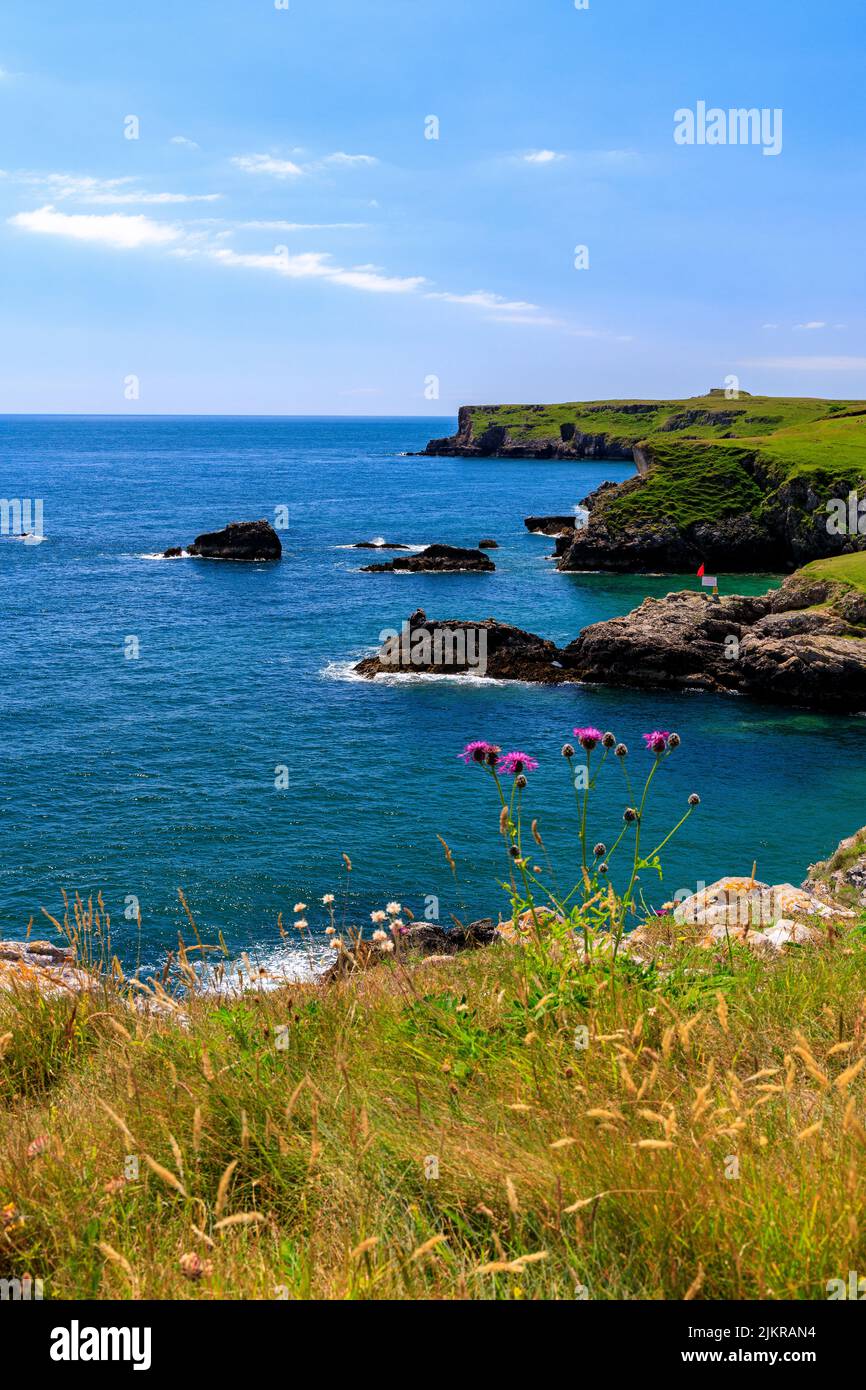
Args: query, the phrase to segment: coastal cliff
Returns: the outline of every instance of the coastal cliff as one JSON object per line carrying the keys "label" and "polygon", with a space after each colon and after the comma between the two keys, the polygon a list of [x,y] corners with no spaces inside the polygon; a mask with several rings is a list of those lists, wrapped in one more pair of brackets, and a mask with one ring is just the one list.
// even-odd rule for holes
{"label": "coastal cliff", "polygon": [[[746,396],[728,401],[722,393],[680,401],[613,401],[556,405],[461,407],[455,436],[430,441],[424,453],[431,456],[631,460],[636,476],[621,483],[606,483],[583,501],[589,521],[557,545],[558,567],[565,571],[605,570],[686,572],[701,564],[731,572],[790,571],[811,560],[862,550],[866,544],[866,517],[860,516],[858,490],[866,497],[866,402]],[[855,511],[838,525],[829,525],[833,509],[845,508],[853,494]]]}

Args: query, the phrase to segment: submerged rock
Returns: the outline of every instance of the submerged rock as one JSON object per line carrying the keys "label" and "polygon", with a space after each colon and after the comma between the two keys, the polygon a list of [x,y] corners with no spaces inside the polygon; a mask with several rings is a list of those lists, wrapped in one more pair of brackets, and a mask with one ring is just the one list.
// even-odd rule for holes
{"label": "submerged rock", "polygon": [[364,572],[485,572],[494,571],[495,565],[481,549],[462,548],[444,544],[434,544],[426,547],[423,551],[406,556],[398,556],[394,560],[362,567]]}
{"label": "submerged rock", "polygon": [[[269,561],[281,559],[282,547],[278,534],[266,519],[254,521],[230,523],[221,530],[199,535],[187,551],[188,555],[202,558],[241,561]],[[176,546],[164,552],[165,557],[172,558],[181,552]]]}
{"label": "submerged rock", "polygon": [[478,549],[486,549],[499,548],[499,544],[495,539],[487,538],[488,539],[483,539],[478,542]]}

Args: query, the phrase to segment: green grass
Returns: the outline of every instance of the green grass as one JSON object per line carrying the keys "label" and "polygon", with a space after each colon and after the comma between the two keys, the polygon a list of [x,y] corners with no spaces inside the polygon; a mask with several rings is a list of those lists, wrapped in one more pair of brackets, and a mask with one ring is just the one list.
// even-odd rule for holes
{"label": "green grass", "polygon": [[[605,434],[633,445],[657,435],[685,433],[694,438],[711,440],[729,434],[736,438],[756,439],[787,430],[807,429],[823,421],[831,422],[851,411],[866,411],[866,401],[836,401],[808,398],[741,397],[733,402],[717,396],[703,396],[676,401],[619,401],[577,402],[548,405],[508,405],[471,407],[475,437],[492,425],[505,426],[515,443],[548,439],[559,443],[561,424],[572,424],[582,433]],[[710,420],[689,420],[690,412],[709,413]],[[622,409],[635,406],[646,407],[637,414]]]}
{"label": "green grass", "polygon": [[[764,506],[774,504],[776,489],[800,479],[821,496],[833,496],[866,480],[866,402],[744,396],[735,401],[706,396],[683,401],[574,403],[548,406],[473,407],[473,431],[476,438],[491,425],[505,426],[512,442],[560,442],[561,425],[573,424],[579,432],[604,435],[627,451],[640,443],[651,465],[641,485],[599,500],[597,512],[615,532],[628,524],[669,520],[681,526],[750,512],[758,518]],[[634,415],[622,408],[633,404],[647,407]]]}
{"label": "green grass", "polygon": [[655,522],[667,518],[683,526],[700,521],[709,521],[754,510],[760,505],[764,494],[746,465],[753,456],[747,449],[721,443],[696,445],[674,440],[658,439],[653,443],[654,464],[640,485],[603,501],[600,505],[606,524],[616,529],[628,522]]}
{"label": "green grass", "polygon": [[836,581],[846,584],[866,593],[866,552],[857,552],[811,562],[798,571],[801,576]]}
{"label": "green grass", "polygon": [[[83,999],[42,1002],[32,992],[0,997],[0,1033],[6,1052],[0,1067],[0,1277],[30,1272],[55,1298],[573,1299],[582,1285],[592,1298],[823,1298],[826,1281],[866,1267],[866,1072],[843,1074],[866,1056],[866,939],[858,927],[843,939],[764,964],[737,946],[716,955],[670,937],[665,975],[621,959],[613,981],[606,961],[587,968],[579,952],[503,945],[416,969],[388,964],[329,989],[301,985],[225,1001],[189,1000],[189,1027],[132,1011],[114,985]],[[206,1263],[200,1278],[183,1272],[193,1253]],[[575,1048],[576,1028],[589,1029],[589,1047]],[[438,1178],[425,1178],[425,1157],[438,1160]],[[280,1025],[288,1027],[286,1051],[274,1047]],[[129,1154],[138,1158],[138,1175],[124,1177]],[[740,1177],[726,1176],[734,1155]]]}

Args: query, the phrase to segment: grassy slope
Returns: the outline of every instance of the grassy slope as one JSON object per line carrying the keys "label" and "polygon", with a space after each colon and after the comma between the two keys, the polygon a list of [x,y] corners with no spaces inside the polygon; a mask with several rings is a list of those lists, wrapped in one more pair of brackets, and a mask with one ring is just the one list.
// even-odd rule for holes
{"label": "grassy slope", "polygon": [[[632,1297],[823,1298],[826,1280],[866,1267],[865,1071],[846,1081],[845,1069],[866,1057],[866,940],[860,927],[839,944],[760,965],[748,952],[684,954],[664,985],[626,964],[612,989],[606,969],[506,945],[408,973],[390,965],[327,991],[304,985],[228,1003],[193,1001],[190,1029],[133,1014],[111,990],[75,1004],[0,996],[0,1035],[11,1032],[0,1068],[0,1207],[11,1202],[9,1232],[0,1238],[0,1273],[42,1276],[47,1297],[273,1298],[280,1287],[292,1298],[574,1298],[578,1284],[598,1299]],[[183,1276],[179,1258],[192,1251],[213,1265],[199,1282]],[[138,1179],[120,1181],[129,1152],[141,1159]],[[275,1028],[288,1023],[288,1051],[275,1050]],[[426,1155],[438,1157],[439,1179],[424,1180]],[[589,1027],[589,1048],[575,1049],[577,1026]],[[732,1154],[739,1160],[739,1179],[725,1176]]]}
{"label": "grassy slope", "polygon": [[[682,401],[644,403],[655,407],[650,413],[626,414],[618,408],[630,402],[573,403],[539,407],[511,406],[474,408],[473,427],[476,436],[490,424],[506,425],[513,441],[560,440],[560,424],[573,423],[581,433],[606,433],[629,444],[645,443],[654,461],[643,486],[600,503],[600,510],[613,529],[633,521],[657,521],[668,517],[680,525],[758,510],[768,494],[754,480],[755,461],[777,486],[797,477],[807,477],[818,487],[855,486],[866,477],[866,402],[744,396],[736,402],[717,397],[700,397]],[[688,419],[689,411],[710,412],[714,419],[706,422]],[[678,428],[664,428],[672,419]]]}
{"label": "grassy slope", "polygon": [[803,567],[798,573],[803,576],[837,581],[848,584],[866,594],[866,553],[859,552],[812,562]]}

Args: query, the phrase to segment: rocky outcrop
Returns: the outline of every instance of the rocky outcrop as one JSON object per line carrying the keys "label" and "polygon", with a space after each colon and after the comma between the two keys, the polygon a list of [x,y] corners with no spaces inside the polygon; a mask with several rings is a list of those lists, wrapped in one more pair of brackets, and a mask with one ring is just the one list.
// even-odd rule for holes
{"label": "rocky outcrop", "polygon": [[43,997],[71,996],[98,988],[98,977],[77,965],[74,950],[43,940],[12,941],[0,941],[0,991],[14,991],[24,988],[35,988]]}
{"label": "rocky outcrop", "polygon": [[399,556],[392,560],[363,567],[363,572],[370,573],[401,572],[420,573],[467,572],[489,572],[495,570],[495,565],[481,549],[462,548],[444,544],[433,544],[421,551],[407,556]]}
{"label": "rocky outcrop", "polygon": [[486,538],[478,541],[478,549],[492,549],[499,548],[499,543],[494,539],[490,538]]}
{"label": "rocky outcrop", "polygon": [[576,525],[576,518],[574,513],[566,515],[536,516],[528,516],[524,518],[525,527],[534,534],[541,534],[552,537],[559,537],[567,534],[571,537]]}
{"label": "rocky outcrop", "polygon": [[643,962],[662,956],[669,947],[687,941],[704,948],[727,951],[736,944],[764,957],[773,957],[789,947],[815,947],[837,939],[854,921],[857,914],[842,902],[818,894],[808,879],[801,889],[789,883],[771,885],[746,877],[726,877],[678,902],[667,903],[654,920],[645,922],[624,938],[624,950]]}
{"label": "rocky outcrop", "polygon": [[674,689],[743,694],[758,700],[844,714],[866,712],[866,597],[835,582],[794,575],[778,590],[759,597],[732,595],[717,599],[694,590],[674,592],[661,599],[649,598],[629,614],[589,626],[566,647],[491,618],[478,622],[428,619],[422,609],[409,617],[400,634],[385,642],[377,655],[360,661],[354,669],[364,677],[401,673],[453,675],[466,672],[498,679],[553,684],[575,682],[649,689]]}
{"label": "rocky outcrop", "polygon": [[478,949],[495,944],[499,939],[497,927],[492,918],[484,918],[469,924],[446,928],[434,923],[416,923],[388,940],[393,949],[385,952],[376,942],[352,935],[350,931],[337,958],[320,979],[326,984],[395,959],[410,966],[430,961],[447,960],[465,951]]}
{"label": "rocky outcrop", "polygon": [[692,573],[703,562],[709,571],[753,573],[757,570],[771,573],[788,570],[794,565],[787,542],[770,534],[765,526],[747,514],[679,527],[672,519],[649,523],[641,522],[610,528],[601,515],[596,516],[590,511],[588,525],[574,534],[568,545],[560,549],[557,568],[563,571],[583,571]]}
{"label": "rocky outcrop", "polygon": [[841,841],[832,856],[811,866],[803,888],[824,900],[840,902],[855,910],[866,910],[866,825],[853,835]]}
{"label": "rocky outcrop", "polygon": [[450,619],[441,621],[428,618],[423,610],[417,610],[403,625],[401,632],[383,643],[378,654],[364,659],[356,665],[355,672],[372,679],[379,675],[410,674],[451,675],[465,673],[505,680],[517,680],[553,684],[567,678],[559,662],[561,653],[554,643],[492,618],[475,623]]}
{"label": "rocky outcrop", "polygon": [[[199,535],[186,551],[187,555],[210,559],[241,561],[271,561],[281,559],[282,548],[279,536],[266,519],[248,522],[232,522],[221,530]],[[173,558],[183,553],[177,546],[163,552],[166,558]]]}
{"label": "rocky outcrop", "polygon": [[[419,456],[472,457],[493,457],[519,459],[545,459],[549,458],[578,459],[582,458],[628,460],[633,459],[634,441],[613,436],[605,432],[579,431],[575,425],[566,423],[559,426],[559,438],[542,437],[518,440],[512,439],[506,426],[494,424],[476,433],[474,425],[474,407],[462,406],[458,413],[458,429],[455,435],[431,440]],[[540,407],[527,407],[528,412],[544,410]],[[495,407],[480,407],[481,414]]]}
{"label": "rocky outcrop", "polygon": [[843,713],[866,711],[866,628],[861,623],[861,596],[839,584],[794,575],[779,590],[760,597],[730,596],[717,599],[693,591],[674,592],[661,599],[649,598],[628,615],[592,625],[564,649],[560,659],[570,677],[585,682],[644,688],[675,688],[739,693],[763,700]]}

